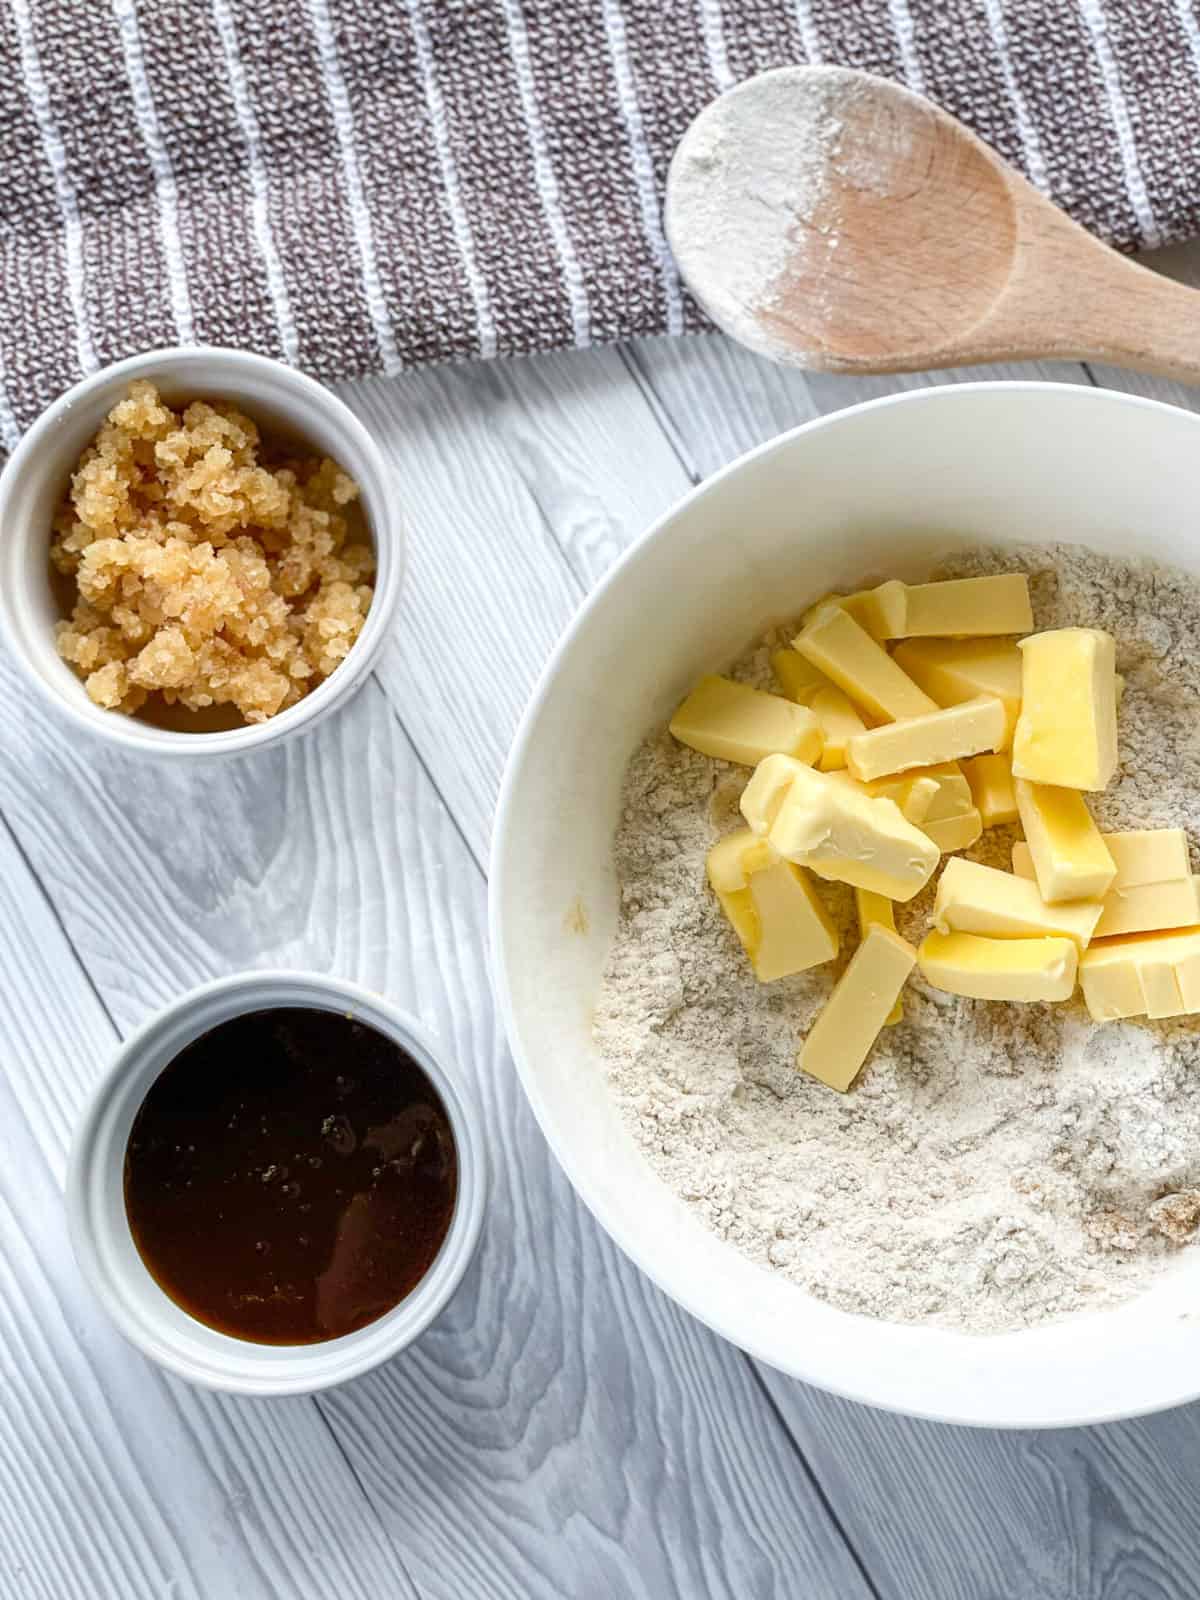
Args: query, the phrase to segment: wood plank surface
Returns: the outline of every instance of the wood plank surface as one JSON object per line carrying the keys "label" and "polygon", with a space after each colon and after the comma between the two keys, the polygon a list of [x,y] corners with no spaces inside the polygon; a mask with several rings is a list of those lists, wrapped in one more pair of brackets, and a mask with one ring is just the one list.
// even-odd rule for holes
{"label": "wood plank surface", "polygon": [[[681,1313],[623,1259],[580,1206],[535,1129],[496,1027],[484,963],[484,878],[379,684],[371,684],[341,713],[289,747],[145,784],[141,764],[97,747],[81,763],[77,744],[0,664],[0,689],[21,712],[0,734],[0,808],[62,914],[62,927],[121,1032],[188,985],[245,965],[286,964],[344,973],[412,1008],[446,1040],[482,1103],[494,1160],[485,1242],[468,1283],[420,1345],[382,1371],[327,1397],[289,1404],[318,1431],[310,1440],[285,1406],[196,1396],[192,1418],[208,1462],[255,1441],[253,1511],[271,1522],[268,1573],[288,1567],[282,1532],[321,1524],[305,1496],[348,1473],[363,1496],[357,1514],[378,1529],[422,1597],[703,1594],[786,1595],[797,1573],[809,1587],[858,1600],[871,1592],[745,1358]],[[56,1073],[52,1054],[19,1083],[30,1128],[63,1124],[89,1073],[81,1068],[63,1091],[67,1115],[44,1109],[41,1085]],[[23,986],[50,1004],[48,973]]]}
{"label": "wood plank surface", "polygon": [[[1112,1428],[1009,1435],[938,1428],[838,1401],[757,1366],[689,1319],[628,1265],[580,1206],[534,1127],[494,1020],[484,957],[484,868],[493,802],[511,737],[533,681],[584,592],[687,487],[780,430],[858,399],[940,379],[822,380],[771,366],[720,339],[692,339],[361,382],[345,392],[386,448],[411,530],[404,616],[372,682],[337,716],[286,748],[228,762],[153,768],[65,730],[0,658],[0,1127],[0,1596],[243,1596],[616,1597],[800,1596],[834,1600],[1182,1600],[1195,1594],[1200,1532],[1190,1501],[1200,1407]],[[203,977],[268,963],[349,975],[419,1013],[443,1037],[480,1098],[495,1162],[483,1248],[459,1295],[417,1347],[379,1372],[317,1400],[258,1403],[211,1397],[162,1377],[122,1344],[77,1279],[57,1198],[68,1137],[82,1099],[118,1035]],[[1070,368],[951,374],[1098,381],[1195,405],[1195,396],[1143,378]]]}
{"label": "wood plank surface", "polygon": [[[4,1161],[0,1163],[0,1595],[149,1597],[294,1596],[315,1600],[330,1594],[372,1600],[380,1594],[413,1595],[401,1560],[312,1400],[252,1404],[210,1395],[161,1374],[121,1340],[82,1282],[69,1247],[60,1191],[69,1129],[118,1036],[6,824],[0,826],[0,1039],[4,1043],[0,1098]],[[4,689],[10,713],[22,704]],[[0,772],[12,772],[7,751]]]}
{"label": "wood plank surface", "polygon": [[[1192,1464],[1200,1447],[1200,1406],[1126,1424],[1047,1433],[1012,1433],[948,1428],[870,1410],[816,1391],[763,1368],[763,1378],[799,1446],[818,1471],[824,1490],[883,1597],[950,1596],[964,1600],[1079,1600],[1113,1596],[1182,1597],[1196,1591],[1192,1574],[1200,1562],[1200,1522],[1190,1513]],[[851,379],[756,370],[765,364],[719,340],[643,341],[631,357],[664,412],[682,455],[712,471],[768,435],[848,404],[929,382],[1001,377],[1093,382],[1197,408],[1198,391],[1114,369],[1047,364],[892,378]],[[1175,276],[1200,283],[1200,249],[1167,262]]]}

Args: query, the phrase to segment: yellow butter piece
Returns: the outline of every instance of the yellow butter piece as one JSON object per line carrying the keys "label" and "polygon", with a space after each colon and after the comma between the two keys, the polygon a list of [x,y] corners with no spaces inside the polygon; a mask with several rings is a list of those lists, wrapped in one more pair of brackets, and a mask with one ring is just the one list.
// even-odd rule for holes
{"label": "yellow butter piece", "polygon": [[898,585],[889,597],[887,616],[888,631],[882,638],[968,636],[992,636],[1027,632],[1034,626],[1027,579],[1024,574],[1003,574],[990,576],[933,582],[916,585]]}
{"label": "yellow butter piece", "polygon": [[1111,889],[1104,898],[1094,937],[1111,937],[1142,932],[1179,929],[1200,923],[1200,876],[1190,875],[1183,879]]}
{"label": "yellow butter piece", "polygon": [[1151,954],[1138,960],[1137,969],[1145,1004],[1146,1014],[1152,1019],[1158,1020],[1181,1015],[1186,1011],[1173,964],[1167,956]]}
{"label": "yellow butter piece", "polygon": [[1150,830],[1130,830],[1105,833],[1101,836],[1118,870],[1113,887],[1126,887],[1187,877],[1191,871],[1187,835],[1181,827]]}
{"label": "yellow butter piece", "polygon": [[854,777],[867,781],[892,773],[949,762],[995,749],[1004,736],[1005,720],[1003,704],[993,697],[986,696],[879,727],[849,739],[846,748],[847,767]]}
{"label": "yellow butter piece", "polygon": [[1022,658],[1015,642],[1007,639],[956,639],[922,638],[902,641],[895,649],[893,658],[913,680],[943,708],[989,693],[1002,701],[1005,709],[1006,729],[1002,750],[1010,745],[1021,703]]}
{"label": "yellow butter piece", "polygon": [[[896,933],[894,902],[884,896],[865,889],[856,888],[854,892],[856,911],[859,927],[860,939],[865,938],[869,928],[875,924],[884,927]],[[894,1025],[903,1020],[903,1001],[898,998],[886,1020],[888,1025]]]}
{"label": "yellow butter piece", "polygon": [[1031,635],[1018,644],[1023,656],[1022,707],[1013,738],[1013,776],[1034,782],[1092,791],[1103,790],[1111,780],[1117,764],[1115,653],[1113,637],[1099,629],[1068,628]]}
{"label": "yellow butter piece", "polygon": [[795,649],[873,717],[887,721],[914,716],[936,708],[935,703],[912,681],[861,625],[840,605],[820,606],[793,642]]}
{"label": "yellow butter piece", "polygon": [[1041,894],[1049,902],[1103,897],[1116,879],[1117,867],[1079,790],[1032,783],[1018,777],[1014,783],[1018,811]]}
{"label": "yellow butter piece", "polygon": [[857,1076],[887,1020],[916,961],[916,952],[911,945],[881,923],[871,924],[809,1032],[798,1055],[797,1066],[834,1089],[845,1092]]}
{"label": "yellow butter piece", "polygon": [[819,690],[833,687],[829,680],[795,649],[790,647],[773,651],[770,658],[772,669],[786,696],[793,701],[808,705]]}
{"label": "yellow butter piece", "polygon": [[[962,766],[954,760],[911,770],[905,775],[911,778],[921,776],[932,780],[937,786],[936,793],[928,811],[926,820],[935,821],[961,816],[972,809],[974,802],[970,786]],[[896,781],[883,779],[876,782]]]}
{"label": "yellow butter piece", "polygon": [[951,817],[928,820],[921,824],[923,830],[936,845],[940,853],[945,854],[969,848],[982,836],[984,826],[981,814],[974,806],[965,812]]}
{"label": "yellow butter piece", "polygon": [[[1118,865],[1117,877],[1101,902],[1102,910],[1093,935],[1093,940],[1137,933],[1184,928],[1200,922],[1200,877],[1188,873],[1161,881],[1136,881],[1136,875],[1147,870],[1177,870],[1181,861],[1186,870],[1188,859],[1186,841],[1181,830],[1158,830],[1165,834],[1178,834],[1183,856],[1172,841],[1152,845],[1146,853],[1131,852],[1124,858],[1135,881],[1128,881]],[[1013,872],[1022,877],[1035,880],[1033,861],[1028,845],[1020,841],[1013,844]],[[1102,834],[1114,858],[1118,859],[1117,842],[1132,835]]]}
{"label": "yellow butter piece", "polygon": [[[1181,827],[1164,829],[1103,832],[1101,838],[1117,869],[1111,888],[1121,889],[1188,878],[1191,872],[1187,835]],[[1028,846],[1019,842],[1013,845],[1014,870],[1025,876],[1035,876]]]}
{"label": "yellow butter piece", "polygon": [[[881,632],[879,590],[867,589],[850,593],[830,592],[808,608],[801,616],[801,626],[808,624],[821,609],[829,605],[836,605],[847,611],[859,625],[878,640],[888,636],[885,631]],[[900,584],[886,584],[881,589],[902,588]]]}
{"label": "yellow butter piece", "polygon": [[743,891],[747,886],[747,870],[745,859],[750,849],[764,843],[752,829],[745,828],[726,835],[710,848],[706,860],[706,871],[711,886],[717,893]]}
{"label": "yellow butter piece", "polygon": [[940,858],[936,847],[919,828],[908,822],[892,800],[872,797],[836,774],[823,774],[784,757],[770,757],[759,765],[741,797],[742,814],[755,833],[767,838],[779,855],[810,868],[817,875],[876,891],[894,900],[907,901],[924,887]]}
{"label": "yellow butter piece", "polygon": [[939,795],[941,786],[938,780],[924,774],[912,773],[894,775],[864,784],[853,778],[843,769],[835,769],[831,775],[874,798],[887,798],[893,800],[907,821],[921,826]]}
{"label": "yellow butter piece", "polygon": [[749,828],[724,837],[709,851],[708,878],[751,962],[759,982],[770,982],[833,959],[839,950],[839,936],[807,875],[792,863],[778,859]]}
{"label": "yellow butter piece", "polygon": [[963,932],[942,933],[935,931],[928,934],[918,949],[918,964],[925,979],[935,988],[971,998],[1016,1002],[1059,1001],[1069,999],[1075,988],[1079,959],[1076,943],[1069,938],[1057,937],[999,939]]}
{"label": "yellow butter piece", "polygon": [[679,741],[709,756],[753,766],[772,753],[783,753],[805,762],[818,760],[823,743],[817,718],[807,707],[720,676],[709,675],[701,679],[675,712],[668,728]]}
{"label": "yellow butter piece", "polygon": [[823,745],[818,766],[824,771],[845,768],[845,750],[847,739],[865,730],[865,724],[846,694],[840,689],[831,685],[814,693],[809,704],[818,721],[823,739]]}
{"label": "yellow butter piece", "polygon": [[973,801],[980,814],[985,828],[1011,823],[1017,819],[1017,806],[1010,762],[1004,754],[989,753],[969,758],[962,763],[962,769],[968,783]]}
{"label": "yellow butter piece", "polygon": [[1099,902],[1045,903],[1035,882],[957,856],[947,863],[938,884],[934,910],[934,925],[939,932],[961,931],[996,938],[1025,938],[1045,935],[1069,937],[1082,949],[1088,945],[1102,911]]}
{"label": "yellow butter piece", "polygon": [[875,587],[836,597],[836,601],[876,640],[884,640],[895,636],[894,627],[903,620],[904,593],[906,586],[898,580],[890,580]]}
{"label": "yellow butter piece", "polygon": [[1168,932],[1149,932],[1106,941],[1087,950],[1080,966],[1080,981],[1090,1014],[1098,1021],[1140,1015],[1161,1018],[1200,1012],[1200,926]]}
{"label": "yellow butter piece", "polygon": [[1136,964],[1125,950],[1092,944],[1080,964],[1079,979],[1085,1002],[1093,1019],[1097,1021],[1110,1021],[1146,1014],[1146,1003]]}

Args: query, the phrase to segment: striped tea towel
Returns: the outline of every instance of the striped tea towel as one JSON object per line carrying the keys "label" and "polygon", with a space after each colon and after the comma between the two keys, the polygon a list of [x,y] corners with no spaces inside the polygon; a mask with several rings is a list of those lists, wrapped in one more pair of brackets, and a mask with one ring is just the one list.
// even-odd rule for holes
{"label": "striped tea towel", "polygon": [[8,447],[47,400],[96,365],[153,345],[192,340],[241,345],[284,357],[327,379],[451,358],[500,355],[702,327],[702,318],[683,293],[663,237],[659,208],[668,157],[690,118],[720,89],[769,66],[805,61],[848,64],[900,78],[944,103],[1093,231],[1122,247],[1150,246],[1200,232],[1200,22],[1194,0],[0,0],[0,435]]}

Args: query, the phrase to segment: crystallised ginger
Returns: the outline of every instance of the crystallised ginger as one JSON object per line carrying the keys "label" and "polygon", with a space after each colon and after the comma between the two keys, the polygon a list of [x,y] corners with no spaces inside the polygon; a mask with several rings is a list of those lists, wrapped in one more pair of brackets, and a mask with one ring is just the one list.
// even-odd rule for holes
{"label": "crystallised ginger", "polygon": [[165,405],[152,382],[137,381],[113,410],[81,458],[54,524],[51,557],[55,571],[74,580],[73,610],[57,627],[58,653],[77,671],[94,703],[125,714],[136,713],[155,698],[193,710],[232,705],[249,724],[263,721],[294,704],[337,668],[359,635],[371,602],[374,555],[367,542],[353,538],[349,514],[358,486],[330,458],[289,458],[285,466],[263,465],[258,428],[230,405],[193,402],[180,412]]}

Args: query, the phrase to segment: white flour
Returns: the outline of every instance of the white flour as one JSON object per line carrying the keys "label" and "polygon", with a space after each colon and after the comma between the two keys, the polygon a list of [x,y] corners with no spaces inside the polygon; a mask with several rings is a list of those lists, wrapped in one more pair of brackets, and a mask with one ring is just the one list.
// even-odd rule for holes
{"label": "white flour", "polygon": [[[854,1088],[844,1097],[795,1070],[796,1047],[843,963],[759,986],[705,881],[705,853],[718,834],[738,822],[737,797],[749,773],[691,752],[660,731],[642,743],[627,771],[624,814],[615,845],[623,912],[597,1008],[595,1037],[611,1065],[611,1087],[648,1162],[705,1224],[750,1257],[838,1307],[891,1319],[988,1332],[1015,1328],[1129,1298],[1182,1254],[1200,1217],[1200,1031],[1195,1020],[1094,1025],[1079,1002],[1057,1006],[977,1003],[930,990],[916,973],[905,990],[905,1021],[885,1031]],[[1182,573],[1059,546],[957,556],[938,576],[1024,569],[1032,576],[1037,626],[1094,625],[1113,633],[1127,689],[1120,715],[1122,772],[1094,808],[1102,827],[1185,825],[1195,853],[1200,840],[1200,585]],[[969,855],[1007,867],[1013,829],[989,831]],[[822,894],[854,947],[852,898],[842,886],[821,884]],[[899,911],[901,932],[918,939],[927,922],[932,890]],[[745,656],[734,674],[771,687],[765,646]]]}
{"label": "white flour", "polygon": [[786,265],[830,266],[838,241],[836,228],[826,212],[832,193],[829,179],[842,137],[841,112],[848,96],[862,93],[852,78],[836,69],[809,70],[800,78],[787,69],[763,75],[713,102],[683,140],[672,166],[665,221],[672,249],[694,293],[715,320],[739,340],[779,359],[797,359],[784,337],[773,335],[761,316],[774,303]]}

